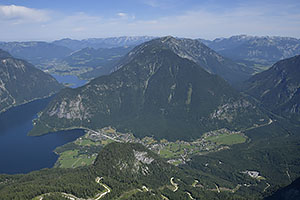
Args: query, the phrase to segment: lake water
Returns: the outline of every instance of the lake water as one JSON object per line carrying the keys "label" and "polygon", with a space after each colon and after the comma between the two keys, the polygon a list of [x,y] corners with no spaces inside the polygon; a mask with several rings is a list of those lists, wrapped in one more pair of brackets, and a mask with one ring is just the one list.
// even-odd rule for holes
{"label": "lake water", "polygon": [[55,133],[51,133],[43,136],[35,137],[27,136],[28,132],[32,129],[32,120],[37,117],[37,113],[43,109],[50,100],[50,98],[39,100],[26,104],[12,108],[4,113],[0,114],[0,173],[14,174],[17,173],[26,173],[35,170],[53,167],[58,157],[53,151],[57,147],[72,141],[84,134],[83,130],[60,131]]}
{"label": "lake water", "polygon": [[76,88],[82,86],[88,82],[85,80],[80,79],[76,76],[72,75],[64,75],[50,74],[59,82],[65,84],[70,84],[71,89],[72,88]]}

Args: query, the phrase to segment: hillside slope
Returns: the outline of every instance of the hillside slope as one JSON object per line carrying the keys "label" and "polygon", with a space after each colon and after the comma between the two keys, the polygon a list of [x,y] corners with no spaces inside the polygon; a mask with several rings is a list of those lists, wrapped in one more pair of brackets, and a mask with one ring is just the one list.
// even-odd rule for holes
{"label": "hillside slope", "polygon": [[159,38],[142,44],[138,46],[125,57],[116,68],[120,68],[133,58],[137,54],[147,46],[154,46],[169,49],[180,57],[188,59],[198,64],[207,71],[212,74],[216,74],[233,84],[239,82],[243,81],[250,77],[254,71],[250,68],[246,66],[240,65],[234,62],[229,59],[222,56],[199,41],[190,39],[181,38],[181,39],[168,36],[167,37]]}
{"label": "hillside slope", "polygon": [[[263,123],[267,118],[255,105],[231,88],[229,84],[218,76],[210,74],[197,64],[187,59],[180,57],[171,50],[156,44],[155,39],[152,43],[139,47],[139,51],[134,50],[126,64],[110,75],[97,78],[81,88],[63,90],[49,105],[36,122],[37,124],[30,134],[40,134],[52,130],[83,126],[96,129],[106,126],[113,126],[126,131],[131,131],[138,136],[153,135],[160,138],[167,138],[172,139],[197,137],[205,131],[226,127],[232,129],[251,126],[255,123]],[[161,41],[167,39],[162,37]]]}
{"label": "hillside slope", "polygon": [[42,98],[58,92],[62,87],[53,77],[37,69],[32,65],[23,60],[13,58],[11,55],[4,51],[0,50],[0,113],[11,107],[20,104],[30,101],[37,98]]}
{"label": "hillside slope", "polygon": [[276,113],[284,116],[293,118],[294,120],[299,121],[300,119],[300,56],[296,56],[291,58],[279,61],[275,64],[268,70],[254,76],[245,82],[244,88],[246,92],[253,96],[262,102],[267,108]]}
{"label": "hillside slope", "polygon": [[[99,154],[95,163],[91,166],[74,169],[46,169],[22,175],[0,175],[0,197],[7,200],[14,199],[22,199],[26,200],[39,199],[66,199],[88,199],[92,200],[105,199],[119,199],[128,200],[141,199],[152,200],[171,199],[178,200],[195,198],[198,199],[248,199],[259,199],[259,193],[251,194],[247,191],[242,190],[232,193],[226,192],[218,193],[215,188],[215,180],[220,184],[229,183],[214,176],[202,173],[198,173],[188,168],[180,168],[171,165],[140,144],[122,143],[111,143],[102,149]],[[201,177],[201,182],[195,184],[195,179]]]}

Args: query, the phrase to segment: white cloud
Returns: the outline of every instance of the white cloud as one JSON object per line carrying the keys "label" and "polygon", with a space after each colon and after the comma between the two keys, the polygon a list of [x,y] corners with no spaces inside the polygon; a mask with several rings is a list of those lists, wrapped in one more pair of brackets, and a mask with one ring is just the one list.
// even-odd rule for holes
{"label": "white cloud", "polygon": [[9,20],[14,21],[17,23],[28,22],[42,22],[46,21],[50,19],[47,12],[42,10],[34,9],[22,6],[10,5],[0,5],[0,19],[1,21],[5,20]]}
{"label": "white cloud", "polygon": [[[221,12],[202,9],[195,9],[192,11],[187,11],[180,15],[168,15],[164,17],[152,17],[142,20],[135,16],[124,12],[116,13],[115,17],[93,16],[83,12],[70,15],[66,15],[63,13],[57,13],[49,20],[45,22],[37,22],[24,24],[14,25],[10,22],[6,22],[1,21],[4,12],[0,11],[0,26],[5,28],[0,30],[0,41],[4,40],[27,39],[19,36],[31,37],[26,40],[39,39],[52,40],[67,37],[78,39],[93,37],[103,37],[129,35],[148,35],[157,36],[172,35],[180,37],[184,37],[213,39],[217,37],[226,37],[238,34],[261,35],[271,35],[288,36],[300,38],[300,16],[297,12],[291,13],[288,8],[284,8],[282,5],[278,6],[242,6],[233,9]],[[5,14],[8,16],[15,16],[12,14]]]}
{"label": "white cloud", "polygon": [[173,16],[169,16],[148,20],[137,20],[129,25],[127,30],[135,31],[139,34],[155,35],[159,36],[166,35],[173,35],[181,37],[190,37],[195,38],[200,37],[209,39],[213,39],[217,37],[227,37],[238,34],[259,35],[257,36],[266,35],[271,35],[288,36],[300,38],[300,15],[286,11],[290,10],[282,5],[274,5],[271,7],[261,5],[259,6],[247,6],[242,6],[229,10],[221,12],[202,9],[187,11],[181,15]]}
{"label": "white cloud", "polygon": [[124,17],[123,18],[128,16],[128,14],[127,13],[123,13],[121,12],[116,14],[120,17]]}
{"label": "white cloud", "polygon": [[118,14],[117,12],[117,17],[118,15],[119,19],[113,19],[116,20],[122,19],[125,20],[135,20],[136,19],[135,15],[121,12],[119,12]]}

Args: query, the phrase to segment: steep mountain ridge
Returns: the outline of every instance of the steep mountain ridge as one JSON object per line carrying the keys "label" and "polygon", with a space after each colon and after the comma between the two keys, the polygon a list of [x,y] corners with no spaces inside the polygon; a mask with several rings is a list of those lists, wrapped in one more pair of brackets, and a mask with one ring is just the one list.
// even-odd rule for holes
{"label": "steep mountain ridge", "polygon": [[246,81],[244,87],[245,91],[259,100],[268,108],[274,112],[281,115],[294,118],[296,121],[300,121],[300,60],[300,56],[296,56],[278,62],[272,66],[269,70],[262,72],[252,77]]}
{"label": "steep mountain ridge", "polygon": [[133,58],[135,54],[137,54],[149,45],[154,46],[159,46],[163,48],[169,49],[182,58],[186,58],[198,64],[210,73],[219,75],[230,83],[234,83],[239,82],[245,80],[250,77],[253,72],[253,70],[245,66],[237,64],[230,60],[220,55],[199,41],[190,39],[182,38],[175,38],[171,36],[167,36],[167,37],[155,39],[151,41],[142,44],[138,46],[125,57],[116,68],[117,69],[121,67]]}
{"label": "steep mountain ridge", "polygon": [[0,113],[11,107],[20,104],[33,100],[33,99],[45,97],[55,93],[59,91],[62,87],[53,77],[37,69],[32,65],[23,60],[13,58],[10,54],[0,49]]}
{"label": "steep mountain ridge", "polygon": [[[97,78],[81,88],[63,90],[56,97],[42,113],[31,133],[34,135],[44,133],[51,130],[82,126],[96,129],[111,125],[123,130],[131,131],[138,136],[153,135],[159,138],[178,139],[178,138],[187,139],[200,136],[205,131],[226,127],[232,129],[251,126],[255,123],[260,123],[268,118],[257,108],[256,104],[243,97],[221,78],[215,75],[210,74],[197,64],[185,58],[180,57],[171,50],[156,44],[157,40],[152,43],[146,43],[140,51],[134,50],[130,54],[129,58],[121,68],[110,75]],[[168,39],[163,37],[161,41]]]}

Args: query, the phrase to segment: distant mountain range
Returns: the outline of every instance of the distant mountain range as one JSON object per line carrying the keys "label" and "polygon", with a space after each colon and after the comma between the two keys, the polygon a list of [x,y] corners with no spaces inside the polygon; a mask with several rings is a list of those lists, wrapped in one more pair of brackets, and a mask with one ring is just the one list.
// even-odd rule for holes
{"label": "distant mountain range", "polygon": [[17,58],[24,59],[34,64],[39,64],[47,60],[58,59],[60,59],[70,54],[73,51],[68,48],[45,42],[36,42],[32,41],[34,42],[0,42],[0,49],[2,49],[8,52],[13,56]]}
{"label": "distant mountain range", "polygon": [[273,65],[270,69],[263,72],[254,76],[247,80],[244,87],[244,91],[248,93],[256,98],[264,104],[264,106],[271,110],[271,111],[289,118],[291,118],[298,122],[300,121],[300,55],[294,57],[282,60]]}
{"label": "distant mountain range", "polygon": [[[94,163],[88,166],[71,169],[54,168],[18,175],[0,175],[0,198],[7,199],[113,199],[245,199],[295,199],[299,197],[300,111],[300,55],[278,61],[282,57],[297,54],[297,39],[289,38],[235,36],[230,39],[221,39],[210,41],[174,38],[170,36],[147,41],[133,48],[123,46],[126,40],[112,40],[104,45],[123,45],[115,47],[104,48],[85,47],[64,56],[60,59],[76,68],[97,66],[91,73],[98,71],[108,74],[94,79],[84,86],[75,89],[67,88],[61,90],[35,120],[30,135],[40,135],[53,131],[78,128],[88,128],[88,133],[80,139],[59,148],[69,151],[69,147],[80,154],[87,149],[98,155]],[[0,50],[0,112],[10,107],[57,92],[61,87],[52,77],[36,69],[25,61],[13,58],[9,53]],[[268,64],[277,61],[270,69],[249,77],[256,71],[245,63]],[[124,133],[133,133],[139,144],[129,143],[130,140],[118,141],[111,126],[122,132],[121,136],[127,139],[134,136]],[[183,162],[178,166],[171,165],[169,154],[174,152]],[[236,51],[235,61],[220,55],[231,50]],[[151,144],[168,148],[158,148],[158,155],[149,150]],[[88,134],[97,136],[97,140],[84,141]],[[209,149],[208,142],[214,145],[219,144],[218,149]],[[242,136],[244,142],[234,142],[237,136]],[[239,84],[241,93],[233,88],[233,84]],[[78,147],[77,143],[87,147],[74,150],[74,146]],[[108,127],[108,134],[100,131],[104,127]],[[73,43],[67,39],[59,42]],[[252,47],[256,49],[254,54],[250,53]],[[103,148],[97,154],[94,149]],[[216,51],[212,50],[203,43],[213,47]],[[207,150],[198,152],[200,147]],[[188,152],[195,152],[187,157]],[[159,157],[163,152],[166,157]],[[200,145],[193,148],[191,144]],[[288,186],[279,190],[283,186]]]}
{"label": "distant mountain range", "polygon": [[63,39],[52,42],[39,42],[35,41],[23,42],[0,42],[0,48],[8,52],[16,58],[24,59],[33,64],[37,67],[45,71],[52,73],[76,74],[78,76],[84,79],[89,79],[104,75],[109,74],[116,62],[134,47],[146,41],[153,39],[155,37],[141,36],[135,37],[123,37],[101,38],[94,38],[82,40]]}
{"label": "distant mountain range", "polygon": [[119,47],[132,46],[136,46],[140,44],[155,38],[156,37],[148,36],[122,36],[124,37],[120,37],[100,38],[92,38],[80,40],[76,40],[67,38],[59,40],[54,41],[53,44],[66,47],[73,50],[78,50],[86,48],[92,48],[96,49],[101,48],[110,48]]}
{"label": "distant mountain range", "polygon": [[17,59],[13,57],[8,53],[0,49],[0,113],[11,107],[17,105],[33,100],[37,98],[43,98],[59,91],[62,87],[53,77],[47,74],[36,68],[31,64],[23,60]]}
{"label": "distant mountain range", "polygon": [[[155,38],[150,36],[142,36],[130,37],[125,36],[123,37],[99,38],[92,38],[80,40],[75,40],[67,38],[55,41],[50,43],[44,42],[0,42],[0,47],[8,52],[15,57],[24,59],[34,64],[41,69],[53,73],[75,74],[80,77],[86,79],[91,79],[103,75],[109,74],[121,58],[127,54],[134,47]],[[253,36],[239,35],[228,38],[218,38],[212,41],[199,39],[197,40],[181,39],[180,42],[173,47],[174,52],[183,53],[188,58],[199,64],[209,72],[217,74],[221,76],[231,83],[239,82],[248,78],[253,74],[258,73],[266,69],[279,60],[297,55],[300,51],[300,39],[281,37],[259,37]],[[200,41],[202,44],[196,41]],[[181,48],[176,50],[180,46]]]}
{"label": "distant mountain range", "polygon": [[269,65],[273,64],[279,60],[287,58],[300,54],[300,39],[293,38],[287,37],[280,37],[272,36],[274,37],[267,36],[263,37],[242,35],[239,35],[228,38],[218,38],[212,41],[206,40],[199,40],[222,55],[226,57],[230,58],[234,60],[244,60],[251,61],[262,64]]}
{"label": "distant mountain range", "polygon": [[[62,129],[77,126],[82,126],[95,129],[111,125],[124,130],[129,130],[140,136],[151,135],[161,138],[175,139],[196,137],[205,131],[225,127],[234,129],[238,127],[250,127],[255,123],[259,124],[267,120],[267,116],[262,113],[253,102],[243,97],[231,87],[228,83],[218,76],[209,73],[197,63],[212,62],[220,63],[225,68],[226,60],[199,42],[192,40],[183,40],[170,37],[164,37],[147,42],[133,49],[124,59],[118,70],[109,75],[96,78],[82,88],[62,90],[50,104],[37,121],[36,125],[30,134],[39,134],[55,129]],[[195,50],[198,56],[193,57]]]}

